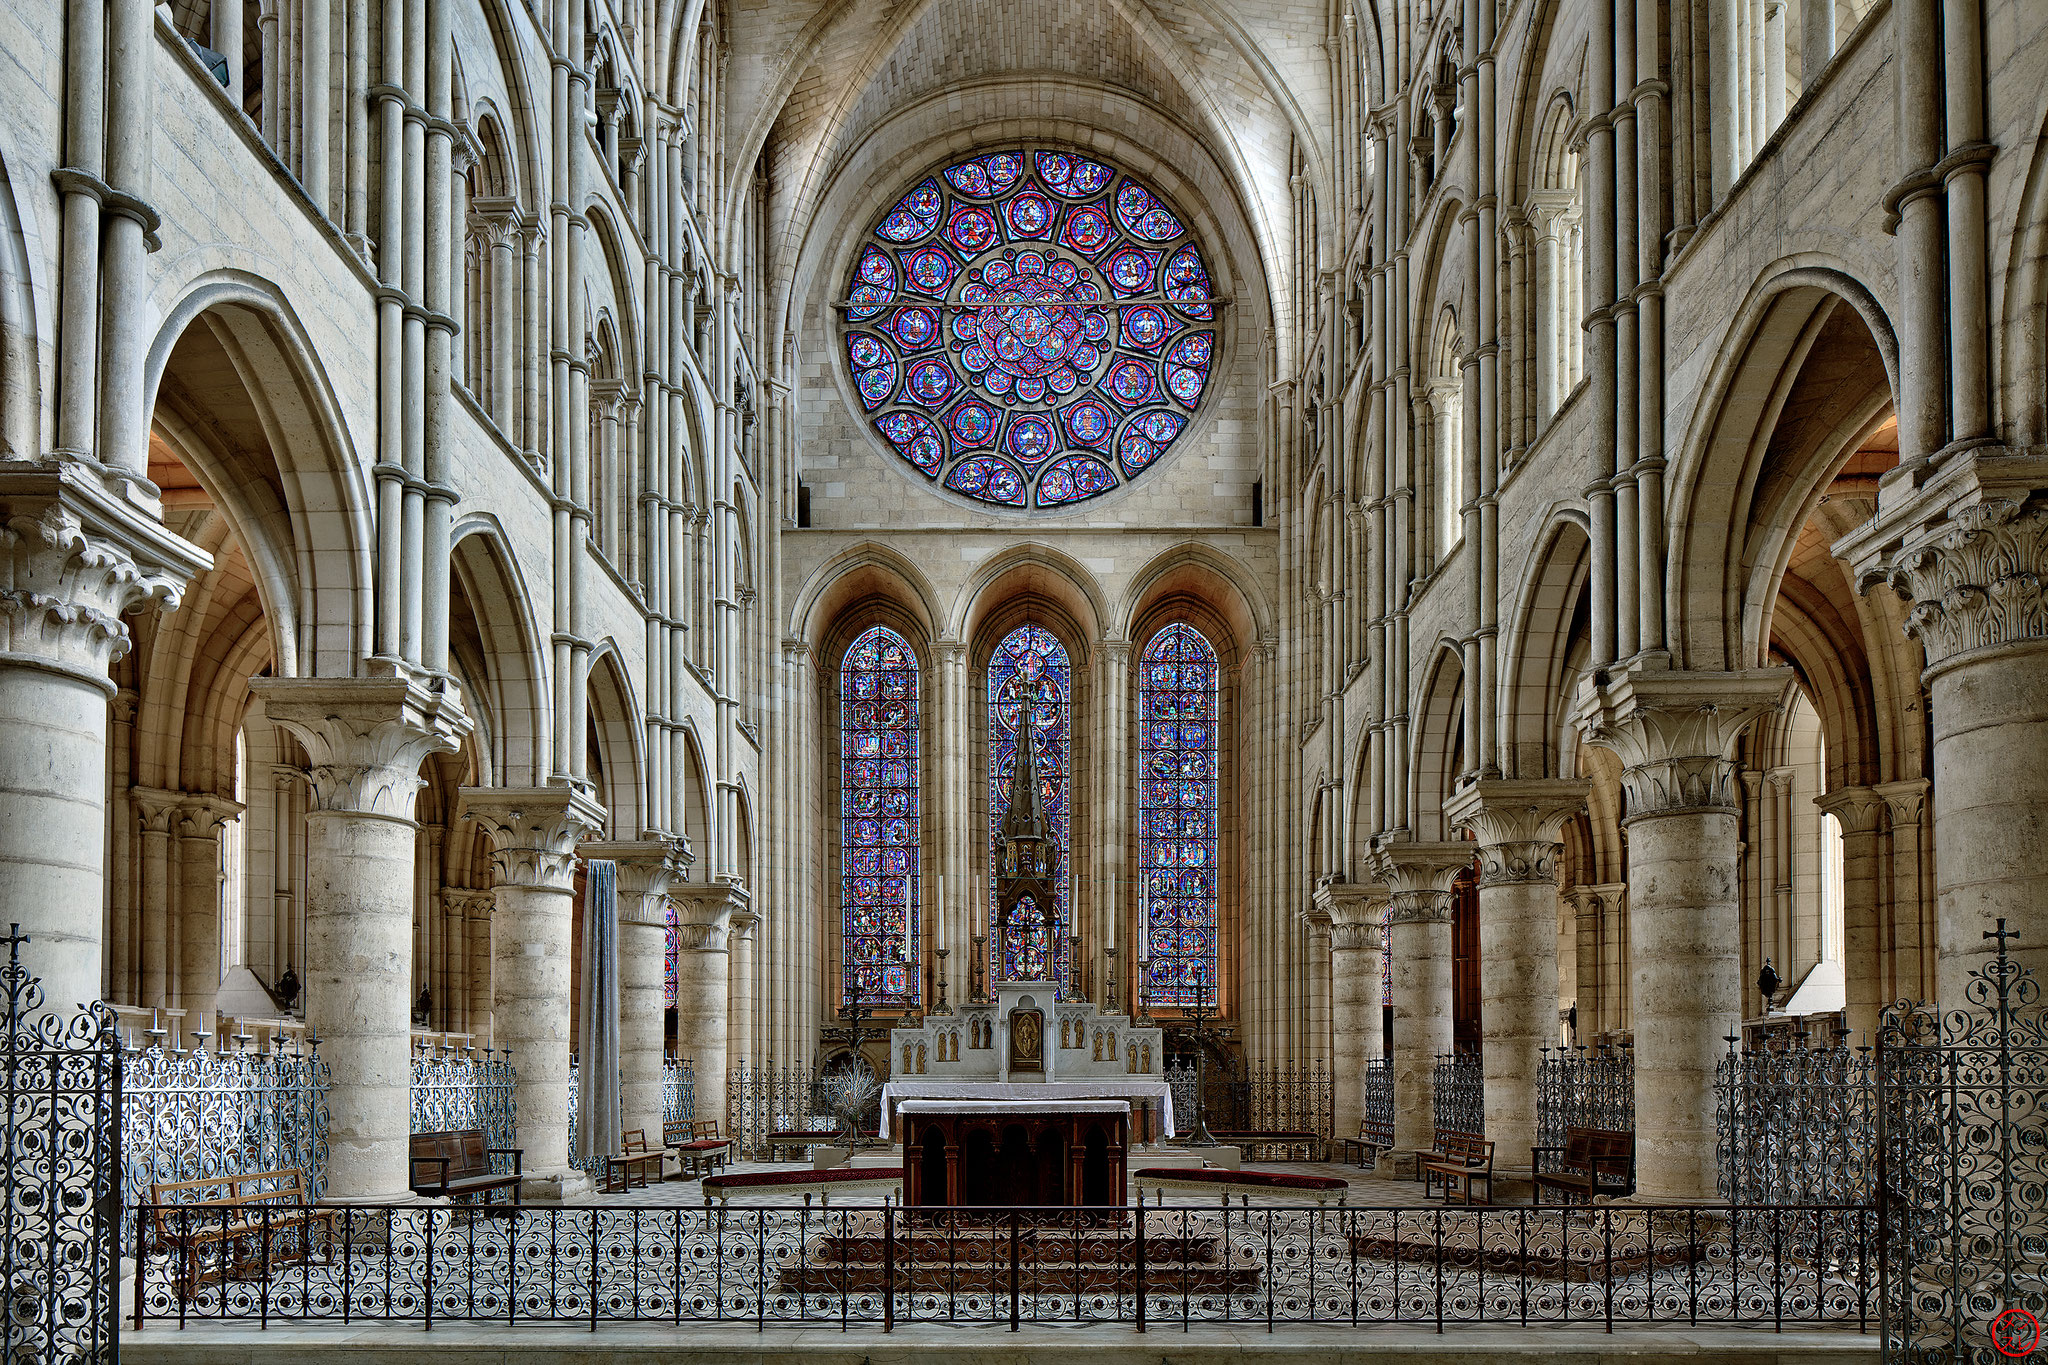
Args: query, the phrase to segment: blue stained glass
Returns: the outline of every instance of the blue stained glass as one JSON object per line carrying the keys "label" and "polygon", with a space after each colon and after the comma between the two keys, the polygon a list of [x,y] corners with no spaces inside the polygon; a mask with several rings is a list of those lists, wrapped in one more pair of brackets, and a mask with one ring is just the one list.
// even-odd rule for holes
{"label": "blue stained glass", "polygon": [[842,933],[843,984],[858,988],[864,1002],[882,1008],[910,1008],[919,1003],[922,974],[918,969],[921,928],[920,706],[918,662],[907,641],[886,627],[875,626],[858,637],[841,663]]}
{"label": "blue stained glass", "polygon": [[[1060,507],[1112,490],[1163,457],[1182,432],[1147,428],[1126,439],[1116,427],[1130,411],[1169,400],[1194,410],[1220,361],[1209,272],[1185,220],[1151,189],[1115,167],[1072,152],[1001,150],[956,162],[920,181],[882,216],[858,251],[847,294],[848,360],[859,401],[895,452],[943,487],[980,501],[1015,507]],[[970,395],[986,402],[989,421],[936,421],[925,439],[905,442],[884,425],[904,410],[947,413]]]}
{"label": "blue stained glass", "polygon": [[[1069,656],[1060,641],[1042,626],[1024,625],[1009,633],[995,651],[988,668],[990,755],[990,845],[993,864],[996,838],[1007,810],[1009,782],[1016,759],[1022,698],[1037,696],[1035,719],[1038,740],[1037,763],[1045,809],[1056,854],[1054,874],[1056,931],[1050,944],[1041,920],[1033,928],[1020,910],[994,954],[998,979],[1064,979],[1067,956],[1067,926],[1071,923],[1068,880],[1071,683]],[[991,886],[990,925],[996,924],[996,889]],[[1049,689],[1040,690],[1041,679],[1050,683]]]}
{"label": "blue stained glass", "polygon": [[1152,1001],[1163,1006],[1215,1005],[1217,997],[1218,662],[1214,648],[1198,630],[1183,621],[1161,629],[1144,651],[1139,668],[1139,807],[1140,855]]}

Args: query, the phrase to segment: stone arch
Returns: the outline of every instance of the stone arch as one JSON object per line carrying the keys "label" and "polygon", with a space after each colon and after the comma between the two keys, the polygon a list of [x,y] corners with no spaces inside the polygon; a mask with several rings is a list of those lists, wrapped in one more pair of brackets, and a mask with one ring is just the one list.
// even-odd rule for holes
{"label": "stone arch", "polygon": [[1134,652],[1142,650],[1146,624],[1168,602],[1188,603],[1215,624],[1201,628],[1222,655],[1226,647],[1241,661],[1243,651],[1268,634],[1269,614],[1258,585],[1242,563],[1206,544],[1192,540],[1159,552],[1133,576],[1114,619],[1118,636],[1131,642]]}
{"label": "stone arch", "polygon": [[928,641],[937,639],[943,619],[934,590],[920,567],[892,548],[878,541],[861,541],[816,567],[795,593],[788,624],[790,636],[807,641],[822,656],[829,635],[853,604],[865,600],[888,601]]}
{"label": "stone arch", "polygon": [[451,534],[450,661],[465,684],[467,708],[477,722],[472,742],[479,761],[475,784],[493,786],[544,785],[549,775],[552,727],[547,655],[543,652],[535,605],[501,529],[490,515],[474,514],[459,521]]}
{"label": "stone arch", "polygon": [[1440,642],[1430,663],[1415,712],[1410,775],[1409,824],[1416,840],[1441,841],[1454,837],[1442,809],[1454,791],[1463,765],[1464,695],[1462,657],[1454,641]]}
{"label": "stone arch", "polygon": [[622,653],[614,639],[601,640],[592,654],[585,682],[588,692],[589,753],[597,760],[597,797],[607,810],[607,838],[627,840],[637,838],[646,828],[644,817],[644,723],[625,670]]}
{"label": "stone arch", "polygon": [[1561,744],[1561,717],[1570,703],[1574,675],[1567,662],[1577,622],[1585,608],[1590,561],[1590,537],[1581,512],[1557,511],[1517,590],[1509,633],[1502,647],[1503,663],[1500,728],[1502,753],[1512,777],[1568,776]]}
{"label": "stone arch", "polygon": [[1898,357],[1890,326],[1867,289],[1840,271],[1794,259],[1777,263],[1752,289],[1729,332],[1738,341],[1723,348],[1688,436],[1672,466],[1666,599],[1671,649],[1681,667],[1708,669],[1754,666],[1768,647],[1770,609],[1798,532],[1828,484],[1890,415]]}
{"label": "stone arch", "polygon": [[279,676],[350,676],[369,651],[373,624],[370,555],[375,544],[363,471],[323,368],[296,316],[275,286],[249,275],[225,271],[210,274],[189,285],[170,308],[147,354],[144,393],[156,432],[172,419],[190,436],[205,418],[218,440],[181,439],[176,454],[236,528],[264,588]]}
{"label": "stone arch", "polygon": [[687,719],[680,728],[682,740],[682,771],[675,776],[679,799],[679,833],[685,840],[696,860],[693,876],[698,880],[707,880],[716,861],[713,839],[716,823],[712,794],[715,790],[695,724]]}
{"label": "stone arch", "polygon": [[28,251],[23,209],[17,201],[7,160],[0,156],[0,458],[29,458],[43,451],[39,337],[45,334]]}
{"label": "stone arch", "polygon": [[1041,600],[1058,611],[1075,635],[1068,641],[1077,669],[1092,642],[1101,638],[1103,624],[1112,617],[1101,586],[1094,574],[1065,552],[1031,541],[990,556],[960,588],[948,618],[952,639],[975,640],[987,635],[989,619],[1003,612],[1009,602],[1021,595]]}
{"label": "stone arch", "polygon": [[2019,193],[2006,270],[2007,285],[1995,344],[2000,358],[1998,392],[2005,437],[2013,446],[2048,444],[2048,120],[2044,126]]}

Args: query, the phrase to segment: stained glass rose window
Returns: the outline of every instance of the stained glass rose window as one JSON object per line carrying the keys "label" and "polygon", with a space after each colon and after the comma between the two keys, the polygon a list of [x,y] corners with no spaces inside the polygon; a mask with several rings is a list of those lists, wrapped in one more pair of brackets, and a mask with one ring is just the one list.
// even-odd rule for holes
{"label": "stained glass rose window", "polygon": [[1157,462],[1185,430],[1211,379],[1218,353],[1217,312],[1210,274],[1184,220],[1151,188],[1117,167],[1072,152],[1011,150],[981,155],[924,178],[889,207],[857,254],[848,290],[844,352],[859,402],[883,442],[935,483],[981,502],[1016,508],[1060,508],[1112,490]]}

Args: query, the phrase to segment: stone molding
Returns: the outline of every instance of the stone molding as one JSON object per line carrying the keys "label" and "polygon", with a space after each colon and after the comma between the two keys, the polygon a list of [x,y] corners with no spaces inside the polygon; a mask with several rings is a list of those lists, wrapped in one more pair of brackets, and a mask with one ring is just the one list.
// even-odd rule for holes
{"label": "stone molding", "polygon": [[1859,590],[1888,585],[1907,606],[1906,633],[1921,642],[1930,670],[1983,649],[2048,639],[2048,500],[2048,470],[2040,456],[1990,444],[1956,453],[1917,489],[1906,478],[1892,477],[1880,486],[1878,515],[1832,547],[1835,556],[1851,563]]}
{"label": "stone molding", "polygon": [[606,812],[586,786],[565,784],[534,788],[462,787],[465,814],[482,828],[492,843],[492,858],[498,885],[572,892],[579,844],[586,835],[602,827]]}
{"label": "stone molding", "polygon": [[1844,835],[1877,832],[1882,822],[1881,818],[1888,808],[1888,803],[1883,793],[1872,786],[1852,786],[1838,789],[1813,798],[1815,805],[1825,814],[1835,815]]}
{"label": "stone molding", "polygon": [[1737,811],[1735,749],[1742,735],[1757,718],[1779,709],[1794,672],[1786,667],[1722,672],[1669,671],[1635,665],[1607,677],[1603,687],[1599,674],[1589,675],[1574,704],[1572,719],[1588,744],[1613,751],[1622,763],[1626,808],[1623,825],[1636,819],[1689,813]]}
{"label": "stone molding", "polygon": [[1477,838],[1480,863],[1479,886],[1554,883],[1563,825],[1584,807],[1590,782],[1576,779],[1481,779],[1460,790],[1446,803],[1444,813],[1454,827],[1469,829]]}
{"label": "stone molding", "polygon": [[713,883],[672,889],[669,899],[677,917],[675,928],[679,950],[721,953],[726,950],[734,912],[745,902],[745,894],[729,883]]}
{"label": "stone molding", "polygon": [[474,724],[463,712],[459,691],[446,678],[430,689],[427,678],[391,664],[392,676],[345,679],[307,678],[252,678],[249,689],[264,705],[267,719],[289,731],[307,751],[311,811],[356,814],[411,821],[418,789],[425,783],[419,767],[431,753],[455,752]]}
{"label": "stone molding", "polygon": [[134,500],[139,486],[88,460],[74,458],[7,461],[0,468],[0,659],[28,663],[79,679],[114,694],[108,668],[130,650],[131,636],[122,614],[149,604],[175,610],[188,582],[211,567],[209,555],[166,530],[154,513]]}
{"label": "stone molding", "polygon": [[680,839],[652,837],[635,841],[593,841],[582,844],[578,851],[585,860],[612,861],[616,869],[619,923],[666,928],[666,897],[671,884],[682,880],[691,859]]}
{"label": "stone molding", "polygon": [[1381,845],[1374,854],[1374,869],[1388,889],[1387,924],[1392,925],[1418,923],[1449,923],[1452,910],[1452,885],[1460,872],[1470,867],[1478,851],[1476,845],[1464,840],[1437,843],[1392,842]]}

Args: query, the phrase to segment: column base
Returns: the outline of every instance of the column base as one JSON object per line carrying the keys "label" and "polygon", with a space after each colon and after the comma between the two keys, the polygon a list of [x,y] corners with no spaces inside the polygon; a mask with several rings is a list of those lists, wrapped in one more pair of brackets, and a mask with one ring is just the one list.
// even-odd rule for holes
{"label": "column base", "polygon": [[564,1166],[553,1170],[531,1171],[523,1173],[519,1189],[522,1204],[568,1204],[591,1198],[597,1189],[592,1177],[576,1168]]}

